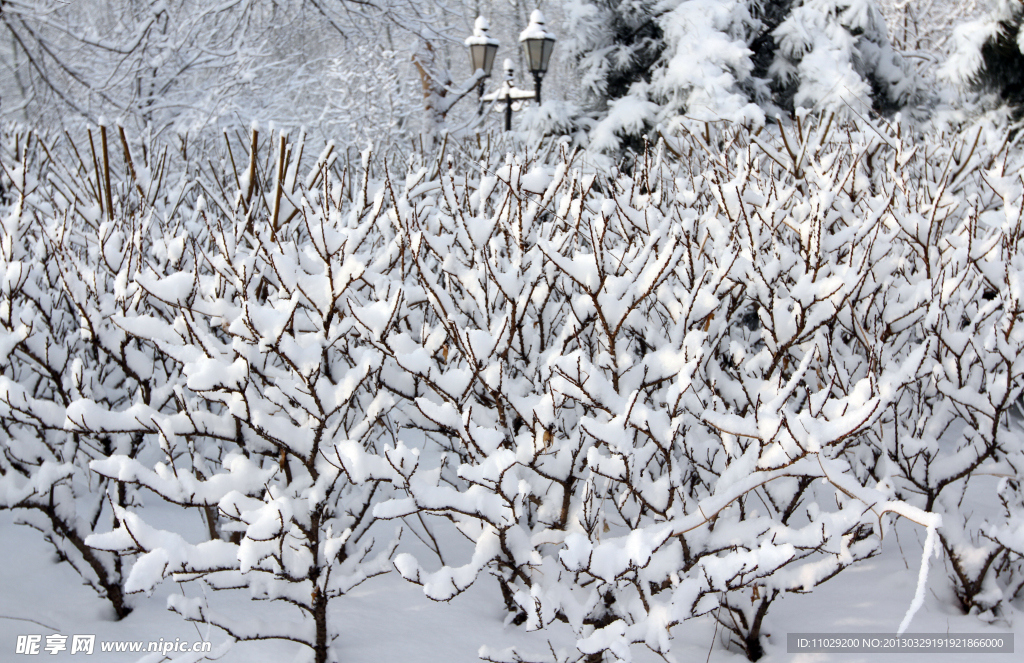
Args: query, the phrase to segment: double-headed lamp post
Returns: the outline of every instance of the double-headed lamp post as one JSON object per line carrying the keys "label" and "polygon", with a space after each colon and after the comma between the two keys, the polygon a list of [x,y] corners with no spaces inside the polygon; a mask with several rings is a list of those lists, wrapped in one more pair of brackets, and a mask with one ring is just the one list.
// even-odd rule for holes
{"label": "double-headed lamp post", "polygon": [[[534,98],[539,105],[541,98],[541,81],[547,71],[556,37],[544,28],[545,20],[543,14],[538,10],[534,10],[531,15],[529,25],[520,35],[519,40],[523,45],[528,70],[532,73],[534,80],[534,92],[520,90],[512,84],[511,62],[507,60],[505,65],[506,79],[498,90],[484,96],[484,83],[482,78],[477,88],[481,101],[505,101],[505,130],[511,130],[511,115],[514,101],[517,107],[522,100]],[[473,72],[482,71],[484,79],[490,76],[498,48],[499,42],[488,34],[489,24],[486,18],[480,16],[475,19],[473,35],[466,39],[465,43],[469,49]]]}

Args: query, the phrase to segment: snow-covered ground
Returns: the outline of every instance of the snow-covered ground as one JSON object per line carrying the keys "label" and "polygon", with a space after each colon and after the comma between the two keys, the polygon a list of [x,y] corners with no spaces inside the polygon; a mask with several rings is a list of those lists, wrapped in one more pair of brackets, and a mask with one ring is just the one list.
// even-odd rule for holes
{"label": "snow-covered ground", "polygon": [[[98,643],[105,641],[211,640],[216,661],[244,663],[289,663],[306,660],[303,646],[271,641],[237,644],[222,654],[217,651],[226,638],[223,633],[186,622],[165,609],[168,592],[199,592],[195,584],[163,584],[152,597],[134,596],[135,611],[121,622],[114,621],[109,606],[92,592],[67,565],[58,562],[50,548],[33,529],[14,525],[11,513],[0,514],[0,661],[57,660],[155,663],[167,659],[155,654],[100,653]],[[942,663],[1019,661],[1023,635],[1020,614],[1010,615],[1008,621],[991,624],[958,613],[940,562],[933,565],[927,597],[910,628],[910,632],[999,634],[1017,633],[1017,654],[789,654],[786,650],[786,633],[895,632],[914,595],[923,534],[903,524],[885,538],[882,554],[840,574],[808,595],[790,595],[773,605],[767,619],[768,639],[764,661],[823,662],[829,661],[882,663],[910,660],[938,660]],[[477,660],[481,644],[497,649],[517,645],[521,651],[548,652],[548,638],[555,649],[572,650],[571,633],[556,627],[540,633],[526,633],[522,627],[505,625],[496,583],[484,581],[448,603],[432,602],[419,589],[394,573],[371,580],[337,603],[332,615],[342,634],[334,649],[342,663],[421,662],[469,663]],[[703,618],[675,627],[673,652],[678,661],[742,662],[746,658],[724,648],[710,618]],[[34,634],[52,635],[96,634],[97,647],[93,656],[64,652],[52,655],[41,649],[36,656],[16,655],[17,636]],[[218,606],[232,607],[238,616],[267,617],[267,605],[249,602],[241,591],[217,595]],[[661,659],[635,646],[635,660],[642,663]]]}

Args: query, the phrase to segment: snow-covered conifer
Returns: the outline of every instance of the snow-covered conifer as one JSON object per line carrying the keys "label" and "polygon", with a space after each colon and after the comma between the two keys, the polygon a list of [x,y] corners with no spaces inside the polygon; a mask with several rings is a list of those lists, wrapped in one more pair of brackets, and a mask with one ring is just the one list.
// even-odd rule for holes
{"label": "snow-covered conifer", "polygon": [[943,67],[943,73],[951,80],[964,88],[990,95],[997,104],[1004,104],[1012,108],[1016,118],[1020,117],[1024,102],[1024,4],[1020,0],[993,0],[987,13],[975,20],[956,27],[954,35],[954,50]]}
{"label": "snow-covered conifer", "polygon": [[794,0],[785,19],[772,33],[778,50],[769,70],[777,88],[776,103],[785,109],[803,108],[865,114],[872,110],[888,115],[916,102],[919,93],[917,81],[890,42],[886,23],[874,0]]}
{"label": "snow-covered conifer", "polygon": [[763,23],[756,17],[758,3],[753,0],[666,0],[643,10],[630,3],[623,9],[600,11],[592,5],[581,5],[591,11],[577,11],[590,41],[576,43],[577,60],[586,67],[585,79],[593,92],[603,94],[606,107],[591,134],[591,145],[598,150],[616,150],[630,145],[635,153],[643,151],[640,137],[651,134],[657,126],[669,126],[683,119],[763,122],[763,113],[754,102],[765,86],[752,78],[754,67],[749,46],[763,31]]}
{"label": "snow-covered conifer", "polygon": [[[629,146],[640,153],[639,137],[652,134],[656,128],[668,134],[693,120],[763,123],[766,116],[802,108],[846,112],[847,107],[861,114],[874,110],[887,115],[919,101],[918,83],[889,41],[885,20],[873,0],[662,0],[640,19],[637,5],[626,4],[625,8],[580,4],[572,15],[582,36],[570,42],[599,119],[591,133],[591,145],[598,150],[614,150]],[[628,40],[616,31],[635,25]]]}
{"label": "snow-covered conifer", "polygon": [[[634,84],[649,83],[665,45],[663,31],[657,16],[657,0],[638,2],[623,0],[572,0],[567,4],[565,24],[568,35],[564,40],[564,47],[580,75],[579,84],[584,93],[585,111],[596,117],[602,117],[614,102],[629,95]],[[641,151],[637,139],[643,132],[636,131],[624,135],[622,140],[636,151]]]}

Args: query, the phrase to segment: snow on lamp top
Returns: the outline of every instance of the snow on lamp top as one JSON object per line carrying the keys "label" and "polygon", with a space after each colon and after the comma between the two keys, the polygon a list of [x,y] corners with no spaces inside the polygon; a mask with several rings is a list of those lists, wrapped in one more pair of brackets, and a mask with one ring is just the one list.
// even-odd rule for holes
{"label": "snow on lamp top", "polygon": [[468,46],[479,45],[491,45],[496,46],[499,44],[498,40],[493,38],[488,33],[489,27],[489,22],[484,16],[479,16],[475,19],[473,35],[466,38],[464,43]]}
{"label": "snow on lamp top", "polygon": [[496,54],[498,50],[499,42],[488,35],[489,23],[484,16],[478,16],[475,21],[473,35],[466,39],[465,44],[469,47],[472,68],[474,72],[482,70],[485,76],[489,78]]}
{"label": "snow on lamp top", "polygon": [[531,39],[538,39],[556,41],[555,35],[545,30],[545,18],[543,14],[540,10],[535,10],[531,13],[530,22],[526,29],[521,32],[519,40],[521,42]]}
{"label": "snow on lamp top", "polygon": [[523,46],[528,68],[538,80],[547,70],[554,43],[556,39],[554,35],[544,29],[545,18],[539,10],[534,10],[531,15],[529,25],[520,35],[519,39]]}

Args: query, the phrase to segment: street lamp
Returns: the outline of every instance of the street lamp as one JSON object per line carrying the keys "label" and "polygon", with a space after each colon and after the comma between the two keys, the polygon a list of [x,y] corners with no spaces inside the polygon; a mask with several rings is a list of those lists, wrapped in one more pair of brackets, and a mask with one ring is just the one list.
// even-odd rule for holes
{"label": "street lamp", "polygon": [[[511,130],[511,116],[513,110],[518,110],[526,99],[535,99],[540,103],[541,81],[548,68],[550,58],[556,37],[544,29],[545,20],[543,15],[538,9],[531,13],[529,26],[520,34],[519,40],[523,45],[528,67],[534,78],[534,91],[521,90],[514,86],[511,60],[505,60],[505,80],[497,90],[485,95],[483,78],[489,77],[492,69],[498,48],[499,42],[488,34],[489,24],[486,18],[479,16],[475,19],[473,35],[464,41],[470,52],[471,65],[474,72],[482,72],[484,77],[479,79],[478,89],[481,102],[504,102],[505,124],[506,131]],[[466,94],[471,88],[464,87],[458,98]],[[478,111],[483,112],[483,104]]]}
{"label": "street lamp", "polygon": [[[474,34],[464,40],[469,50],[473,75],[456,89],[448,88],[439,95],[430,92],[433,106],[427,105],[436,115],[443,117],[457,102],[477,88],[480,100],[479,113],[483,113],[483,101],[505,101],[505,128],[511,131],[511,112],[522,107],[523,100],[537,98],[539,102],[540,78],[546,70],[555,38],[543,29],[544,17],[539,11],[533,11],[531,22],[520,38],[527,46],[527,56],[531,53],[530,40],[539,38],[542,44],[539,53],[539,59],[535,64],[531,59],[531,67],[535,80],[535,92],[515,88],[510,60],[506,60],[504,83],[494,92],[484,95],[484,79],[490,76],[500,43],[488,34],[489,24],[486,18],[479,16],[474,20]],[[416,62],[425,81],[433,78]],[[425,88],[434,84],[424,82]]]}
{"label": "street lamp", "polygon": [[537,103],[541,104],[541,81],[548,68],[550,58],[556,39],[554,35],[545,30],[545,18],[540,10],[535,10],[531,13],[529,26],[520,34],[519,40],[523,45],[528,69],[534,77],[535,89],[535,96]]}
{"label": "street lamp", "polygon": [[[499,44],[498,40],[488,36],[489,22],[484,16],[478,16],[475,21],[473,35],[465,39],[465,43],[469,49],[471,61],[471,66],[474,72],[482,69],[485,77],[489,77],[491,72]],[[480,97],[483,93],[484,83],[481,78],[478,89]]]}
{"label": "street lamp", "polygon": [[514,86],[513,65],[511,59],[506,59],[503,65],[505,81],[500,88],[482,97],[480,101],[505,102],[505,131],[511,131],[512,110],[519,110],[524,100],[535,98],[535,92],[520,89]]}

